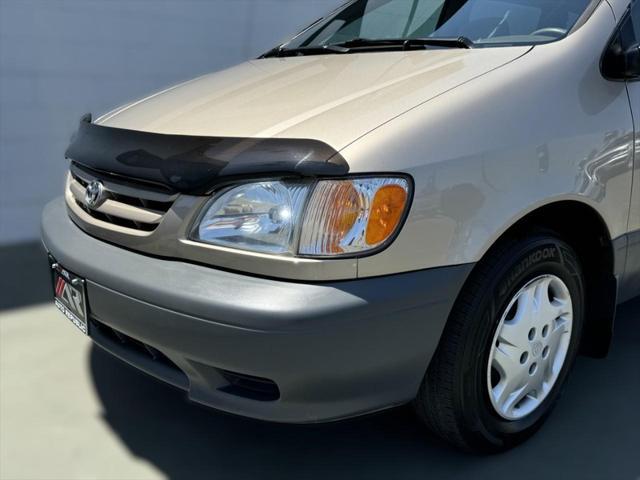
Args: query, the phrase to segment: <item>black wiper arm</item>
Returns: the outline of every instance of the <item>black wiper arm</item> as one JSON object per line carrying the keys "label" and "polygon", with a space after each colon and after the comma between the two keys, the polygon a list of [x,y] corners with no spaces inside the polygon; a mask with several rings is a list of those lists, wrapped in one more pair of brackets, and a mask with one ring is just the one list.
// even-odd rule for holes
{"label": "black wiper arm", "polygon": [[341,54],[354,53],[360,49],[370,49],[374,50],[381,49],[398,48],[407,50],[418,47],[425,47],[430,46],[448,48],[460,48],[469,49],[474,47],[474,43],[466,37],[462,36],[454,38],[420,38],[398,39],[378,39],[356,38],[340,43],[316,46],[308,46],[292,48],[286,48],[282,46],[277,47],[264,54],[260,58],[301,56],[306,55]]}
{"label": "black wiper arm", "polygon": [[309,55],[340,54],[349,53],[351,49],[337,45],[324,45],[322,46],[314,46],[291,48],[285,48],[282,46],[276,47],[258,58],[283,57],[300,56]]}
{"label": "black wiper arm", "polygon": [[474,48],[475,45],[473,41],[466,37],[461,36],[454,38],[424,38],[408,39],[404,42],[405,48],[409,48],[412,46],[437,46],[453,48],[460,48],[469,49]]}
{"label": "black wiper arm", "polygon": [[378,47],[401,47],[404,49],[408,49],[419,46],[431,46],[451,48],[460,48],[469,49],[474,47],[474,42],[467,37],[462,36],[453,38],[420,38],[398,39],[377,39],[357,38],[332,45],[351,49],[355,48]]}

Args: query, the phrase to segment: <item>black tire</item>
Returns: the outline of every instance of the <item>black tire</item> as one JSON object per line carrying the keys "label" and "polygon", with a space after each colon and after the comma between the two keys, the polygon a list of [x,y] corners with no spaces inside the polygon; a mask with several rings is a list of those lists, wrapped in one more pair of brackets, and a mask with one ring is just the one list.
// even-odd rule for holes
{"label": "black tire", "polygon": [[[468,451],[490,453],[509,449],[530,437],[545,421],[557,400],[578,352],[583,321],[584,303],[584,281],[579,259],[571,247],[551,232],[538,232],[506,240],[494,248],[475,268],[455,304],[436,352],[430,364],[414,404],[418,414],[432,431],[458,448]],[[566,360],[554,387],[539,407],[527,416],[511,422],[498,415],[491,403],[487,387],[487,367],[495,333],[503,313],[510,301],[525,284],[537,276],[554,274],[566,283],[571,296],[573,305],[573,326]]]}

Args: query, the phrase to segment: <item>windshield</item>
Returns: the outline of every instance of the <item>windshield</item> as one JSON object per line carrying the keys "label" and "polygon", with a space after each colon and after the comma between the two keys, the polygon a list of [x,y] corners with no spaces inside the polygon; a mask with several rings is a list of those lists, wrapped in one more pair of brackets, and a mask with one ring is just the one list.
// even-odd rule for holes
{"label": "windshield", "polygon": [[473,42],[475,46],[529,45],[550,42],[565,37],[593,0],[356,0],[347,4],[301,33],[283,47],[287,49],[322,47],[347,43],[356,39],[380,40],[433,39],[443,38],[452,39],[462,37]]}

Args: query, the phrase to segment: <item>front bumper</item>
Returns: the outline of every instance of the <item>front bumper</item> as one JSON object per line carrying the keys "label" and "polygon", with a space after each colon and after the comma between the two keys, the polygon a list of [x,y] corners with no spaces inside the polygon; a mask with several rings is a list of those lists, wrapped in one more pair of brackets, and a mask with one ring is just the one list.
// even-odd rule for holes
{"label": "front bumper", "polygon": [[[84,233],[69,218],[62,198],[48,204],[42,215],[43,243],[52,256],[65,267],[86,279],[93,340],[126,362],[187,391],[191,400],[228,412],[265,420],[299,423],[326,421],[363,414],[410,401],[415,395],[436,347],[453,303],[472,266],[463,265],[368,279],[316,284],[294,283],[243,275],[183,262],[146,256],[105,243]],[[252,395],[231,385],[238,378],[267,380],[277,386],[277,396]]]}

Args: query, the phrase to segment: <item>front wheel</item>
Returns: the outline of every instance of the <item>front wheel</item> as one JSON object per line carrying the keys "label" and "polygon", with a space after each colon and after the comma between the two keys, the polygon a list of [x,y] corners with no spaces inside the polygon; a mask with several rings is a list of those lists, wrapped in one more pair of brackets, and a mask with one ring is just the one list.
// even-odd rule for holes
{"label": "front wheel", "polygon": [[577,354],[583,322],[584,282],[579,260],[573,249],[553,233],[545,232],[505,241],[493,250],[475,269],[455,304],[437,350],[426,374],[415,403],[416,410],[433,431],[448,441],[465,450],[488,452],[505,450],[525,440],[541,426],[556,402]]}

